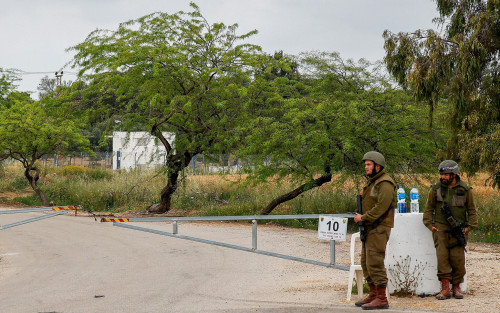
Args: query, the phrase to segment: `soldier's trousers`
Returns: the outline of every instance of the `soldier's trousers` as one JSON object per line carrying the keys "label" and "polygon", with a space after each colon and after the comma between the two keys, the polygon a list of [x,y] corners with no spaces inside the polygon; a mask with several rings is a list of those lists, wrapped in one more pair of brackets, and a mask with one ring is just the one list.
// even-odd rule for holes
{"label": "soldier's trousers", "polygon": [[364,246],[361,252],[361,264],[365,280],[370,284],[378,286],[387,286],[388,280],[384,262],[387,243],[391,232],[391,228],[383,225],[378,225],[377,227],[368,231]]}
{"label": "soldier's trousers", "polygon": [[450,227],[447,225],[436,223],[436,227],[440,230],[432,232],[435,248],[436,248],[437,266],[438,271],[437,275],[440,280],[444,278],[449,279],[451,283],[455,285],[462,283],[466,272],[465,265],[465,247],[458,246],[448,249],[449,245],[457,241],[458,240],[448,232],[443,231]]}

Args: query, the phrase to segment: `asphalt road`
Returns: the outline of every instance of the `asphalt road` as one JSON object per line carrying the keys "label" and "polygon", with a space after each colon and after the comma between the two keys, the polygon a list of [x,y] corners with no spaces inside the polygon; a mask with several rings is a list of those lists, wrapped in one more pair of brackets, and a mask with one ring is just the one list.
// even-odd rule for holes
{"label": "asphalt road", "polygon": [[[14,313],[19,312],[234,312],[361,312],[351,305],[333,304],[341,292],[334,293],[326,287],[310,291],[307,285],[294,289],[286,288],[287,283],[299,277],[311,277],[311,285],[316,277],[323,277],[336,270],[236,250],[116,227],[109,223],[95,222],[93,218],[62,215],[0,231],[0,312]],[[180,230],[204,238],[204,233],[223,242],[226,235],[235,243],[250,246],[250,228],[242,229],[218,230],[216,225],[182,224]],[[38,213],[0,215],[0,226],[44,214]],[[157,223],[156,228],[171,232],[169,225]],[[383,312],[402,312],[390,309]]]}

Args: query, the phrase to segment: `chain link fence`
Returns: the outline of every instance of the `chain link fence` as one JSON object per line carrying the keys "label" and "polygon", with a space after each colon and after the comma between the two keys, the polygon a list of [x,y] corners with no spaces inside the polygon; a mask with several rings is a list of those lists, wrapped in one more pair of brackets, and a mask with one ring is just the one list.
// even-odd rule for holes
{"label": "chain link fence", "polygon": [[[243,161],[229,155],[223,154],[220,155],[198,155],[192,158],[191,162],[184,170],[185,174],[201,175],[217,173],[240,173],[253,166],[250,161]],[[69,156],[58,155],[44,156],[41,160],[43,166],[56,167],[62,167],[70,165],[81,166],[89,168],[101,168],[112,169],[113,167],[114,155],[112,152],[95,152],[95,156],[91,156],[82,152]],[[139,169],[154,168],[158,169],[159,165],[138,164],[132,169]]]}

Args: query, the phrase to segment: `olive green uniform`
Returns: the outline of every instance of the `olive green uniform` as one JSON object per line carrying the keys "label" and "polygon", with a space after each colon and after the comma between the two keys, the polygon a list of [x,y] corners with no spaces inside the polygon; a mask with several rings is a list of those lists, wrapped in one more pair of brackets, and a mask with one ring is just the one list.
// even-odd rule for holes
{"label": "olive green uniform", "polygon": [[365,279],[371,285],[386,287],[388,280],[384,262],[386,247],[391,231],[394,226],[394,218],[395,196],[396,185],[390,176],[385,173],[384,169],[380,173],[369,179],[368,184],[363,188],[362,204],[363,215],[362,216],[367,232],[366,240],[361,253],[361,264]]}
{"label": "olive green uniform", "polygon": [[441,183],[434,184],[430,189],[423,217],[423,223],[430,231],[434,225],[438,230],[432,233],[437,257],[437,267],[438,271],[437,275],[440,280],[444,278],[449,280],[453,285],[457,285],[463,282],[463,278],[466,272],[465,267],[465,247],[458,246],[448,249],[449,245],[454,243],[458,240],[448,231],[451,227],[441,212],[441,208],[444,202],[448,203],[458,223],[467,223],[469,231],[477,227],[477,219],[476,210],[472,193],[471,187],[459,180],[457,184],[451,188],[446,188],[444,199],[441,194]]}

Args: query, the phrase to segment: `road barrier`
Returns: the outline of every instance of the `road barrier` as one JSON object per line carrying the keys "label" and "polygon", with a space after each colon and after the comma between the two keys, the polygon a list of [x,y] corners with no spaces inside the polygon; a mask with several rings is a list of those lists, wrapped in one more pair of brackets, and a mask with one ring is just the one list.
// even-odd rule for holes
{"label": "road barrier", "polygon": [[121,222],[121,223],[125,222],[129,222],[130,219],[126,218],[101,218],[101,222]]}
{"label": "road barrier", "polygon": [[78,210],[82,206],[76,205],[74,206],[54,206],[50,207],[34,208],[14,210],[4,210],[0,211],[0,214],[15,214],[36,212],[55,211],[55,213],[53,213],[33,218],[28,219],[13,223],[0,226],[0,230],[1,230],[21,225],[37,221],[48,218],[54,217],[59,215],[66,214],[68,210],[75,210],[75,216]]}
{"label": "road barrier", "polygon": [[[267,251],[257,250],[257,220],[299,219],[319,219],[320,216],[330,216],[340,218],[353,218],[354,214],[346,213],[348,214],[320,214],[288,215],[265,215],[243,216],[219,216],[197,217],[169,217],[147,218],[140,218],[118,219],[128,221],[112,221],[116,219],[101,219],[101,222],[113,222],[113,226],[115,226],[167,236],[182,239],[220,246],[265,255],[321,266],[334,268],[346,271],[349,271],[349,267],[335,264],[335,240],[330,240],[330,263],[321,262],[313,260]],[[252,248],[229,244],[195,237],[180,235],[178,233],[178,221],[236,221],[238,220],[252,220]],[[173,222],[173,233],[131,225],[125,222],[165,222],[168,221]]]}
{"label": "road barrier", "polygon": [[75,216],[77,211],[77,210],[81,208],[81,206],[77,205],[73,206],[54,206],[50,207],[32,208],[25,209],[11,210],[4,210],[0,211],[0,215],[5,214],[15,214],[22,213],[37,212],[41,212],[53,210],[53,211],[68,210],[75,210]]}
{"label": "road barrier", "polygon": [[53,217],[59,215],[68,213],[65,211],[59,211],[54,213],[53,213],[37,217],[21,221],[5,225],[1,226],[0,225],[0,230],[1,230],[29,223],[37,221],[44,219]]}

